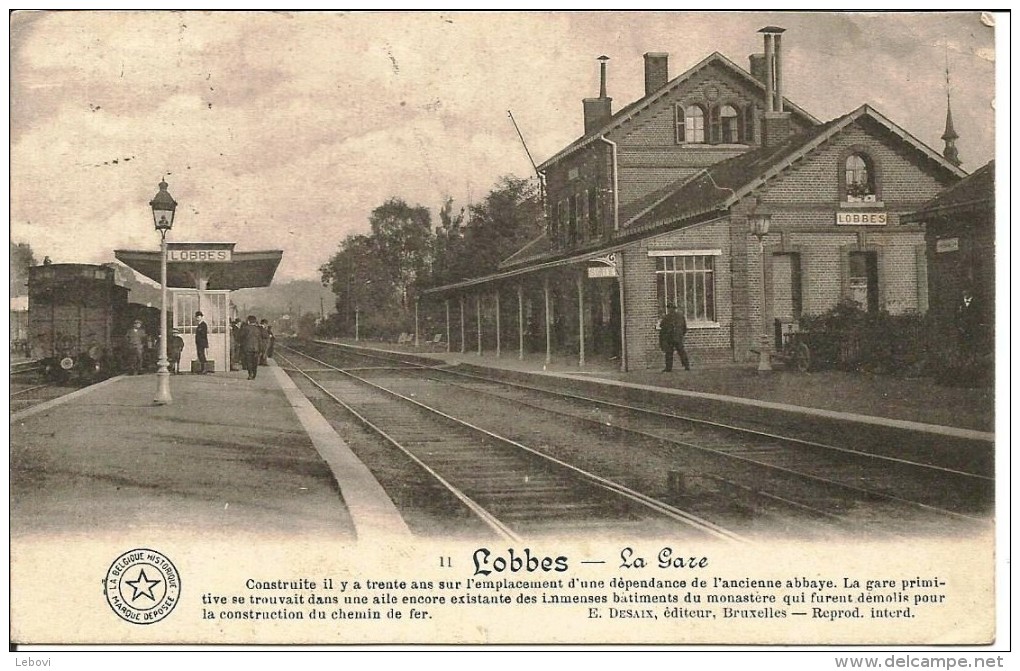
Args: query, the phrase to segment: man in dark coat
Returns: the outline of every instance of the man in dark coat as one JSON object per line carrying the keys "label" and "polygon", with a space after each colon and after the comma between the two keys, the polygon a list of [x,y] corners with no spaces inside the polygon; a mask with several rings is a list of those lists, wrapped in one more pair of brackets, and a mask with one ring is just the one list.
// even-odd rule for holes
{"label": "man in dark coat", "polygon": [[257,375],[262,344],[262,331],[254,316],[248,316],[245,324],[241,326],[239,333],[239,343],[244,366],[248,373],[248,380],[255,379]]}
{"label": "man in dark coat", "polygon": [[687,325],[685,317],[682,313],[678,313],[672,304],[667,304],[667,313],[660,323],[659,339],[660,347],[665,354],[665,365],[664,372],[672,372],[674,351],[679,353],[681,363],[685,370],[690,370],[690,365],[684,345],[684,339],[687,329]]}
{"label": "man in dark coat", "polygon": [[169,369],[172,374],[178,374],[181,355],[185,345],[184,339],[179,335],[178,331],[174,329],[171,336],[168,341],[168,359]]}
{"label": "man in dark coat", "polygon": [[209,347],[208,334],[208,326],[204,319],[203,313],[199,311],[195,315],[197,325],[195,333],[195,342],[198,359],[201,365],[200,373],[205,374],[212,371],[206,371],[206,351]]}

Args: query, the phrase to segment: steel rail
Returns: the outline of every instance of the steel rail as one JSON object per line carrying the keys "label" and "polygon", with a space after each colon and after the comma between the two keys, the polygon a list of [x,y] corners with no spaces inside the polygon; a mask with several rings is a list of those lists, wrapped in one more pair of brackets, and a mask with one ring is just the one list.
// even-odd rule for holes
{"label": "steel rail", "polygon": [[[328,367],[363,384],[397,398],[433,414],[487,436],[504,444],[510,445],[531,455],[551,463],[578,476],[592,484],[642,505],[653,511],[672,520],[692,527],[717,538],[734,542],[749,542],[746,538],[697,516],[669,505],[608,479],[589,472],[516,441],[497,434],[465,421],[360,377],[308,354],[283,345],[286,350],[295,352],[323,366]],[[321,389],[321,385],[314,383]]]}
{"label": "steel rail", "polygon": [[[810,441],[718,422],[602,399],[594,398],[559,390],[552,390],[521,383],[410,361],[397,358],[397,362],[420,370],[437,372],[535,392],[550,396],[569,399],[656,417],[682,421],[697,425],[720,429],[759,439],[763,438],[812,449],[835,452],[856,458],[877,460],[934,472],[992,482],[994,478],[951,468]],[[614,425],[614,428],[745,463],[770,469],[805,480],[811,480],[860,495],[881,499],[964,520],[988,523],[985,518],[959,512],[838,481],[710,447],[655,435],[633,428]],[[320,343],[339,347],[358,356],[390,361],[394,358],[369,353],[338,343]],[[550,412],[558,412],[518,399],[513,399],[491,392],[472,390]],[[589,422],[598,422],[592,419],[561,412],[565,415]],[[780,497],[779,501],[797,504]],[[757,492],[764,496],[769,496],[763,492]]]}

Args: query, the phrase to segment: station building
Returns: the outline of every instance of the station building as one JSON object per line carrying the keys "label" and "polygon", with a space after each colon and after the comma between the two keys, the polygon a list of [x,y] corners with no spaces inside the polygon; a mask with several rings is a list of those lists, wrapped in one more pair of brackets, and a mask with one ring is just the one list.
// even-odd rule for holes
{"label": "station building", "polygon": [[[902,313],[929,308],[924,225],[904,218],[966,175],[955,162],[955,151],[939,154],[867,103],[824,124],[784,97],[783,28],[763,27],[764,53],[750,55],[748,71],[716,52],[678,76],[669,78],[667,53],[645,53],[645,96],[615,113],[607,93],[606,58],[602,56],[600,96],[583,100],[584,134],[537,167],[545,191],[546,225],[542,235],[502,262],[498,273],[427,290],[425,301],[445,304],[446,343],[453,348],[523,355],[527,351],[576,356],[580,365],[593,356],[618,359],[622,371],[661,365],[656,325],[668,302],[685,311],[689,330],[686,342],[693,364],[748,361],[759,348],[776,349],[776,325],[833,308],[842,298],[857,301],[865,309]],[[752,224],[765,218],[771,222],[766,235]]]}
{"label": "station building", "polygon": [[958,325],[958,313],[965,291],[976,301],[975,308],[981,312],[978,319],[984,330],[970,346],[983,353],[992,352],[995,296],[995,263],[994,196],[995,162],[992,161],[930,200],[919,210],[904,217],[906,221],[923,224],[925,228],[929,286],[929,309],[934,327],[943,341],[956,342]]}

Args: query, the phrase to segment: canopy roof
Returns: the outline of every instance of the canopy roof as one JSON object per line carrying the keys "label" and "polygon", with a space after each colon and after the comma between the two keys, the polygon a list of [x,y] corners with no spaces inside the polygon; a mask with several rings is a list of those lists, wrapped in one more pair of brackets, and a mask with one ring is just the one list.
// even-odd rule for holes
{"label": "canopy roof", "polygon": [[[269,286],[283,255],[281,250],[242,252],[233,251],[234,243],[167,243],[168,253],[173,257],[175,252],[197,252],[211,250],[228,252],[226,261],[172,260],[167,263],[167,286],[171,288],[196,288],[199,277],[208,281],[205,288],[209,290],[233,290]],[[156,282],[160,282],[160,251],[115,250],[115,257],[133,270]]]}

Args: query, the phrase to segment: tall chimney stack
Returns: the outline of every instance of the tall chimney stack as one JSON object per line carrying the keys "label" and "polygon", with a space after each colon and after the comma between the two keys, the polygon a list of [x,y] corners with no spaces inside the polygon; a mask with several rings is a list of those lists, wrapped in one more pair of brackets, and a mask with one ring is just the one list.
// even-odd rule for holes
{"label": "tall chimney stack", "polygon": [[607,98],[607,62],[610,58],[604,54],[597,59],[600,61],[600,91],[599,98]]}
{"label": "tall chimney stack", "polygon": [[603,55],[598,58],[600,62],[600,97],[583,99],[584,119],[584,134],[590,133],[607,123],[612,115],[612,98],[607,96],[606,75],[608,56]]}
{"label": "tall chimney stack", "polygon": [[668,82],[668,53],[663,53],[650,52],[644,54],[645,76],[645,97],[661,88]]}
{"label": "tall chimney stack", "polygon": [[[783,73],[782,62],[781,39],[784,28],[773,26],[768,26],[758,31],[764,35],[764,65],[765,107],[762,134],[762,144],[767,147],[782,143],[791,135],[792,129],[789,111],[785,111],[782,90]],[[752,56],[752,68],[754,68],[754,56]]]}

